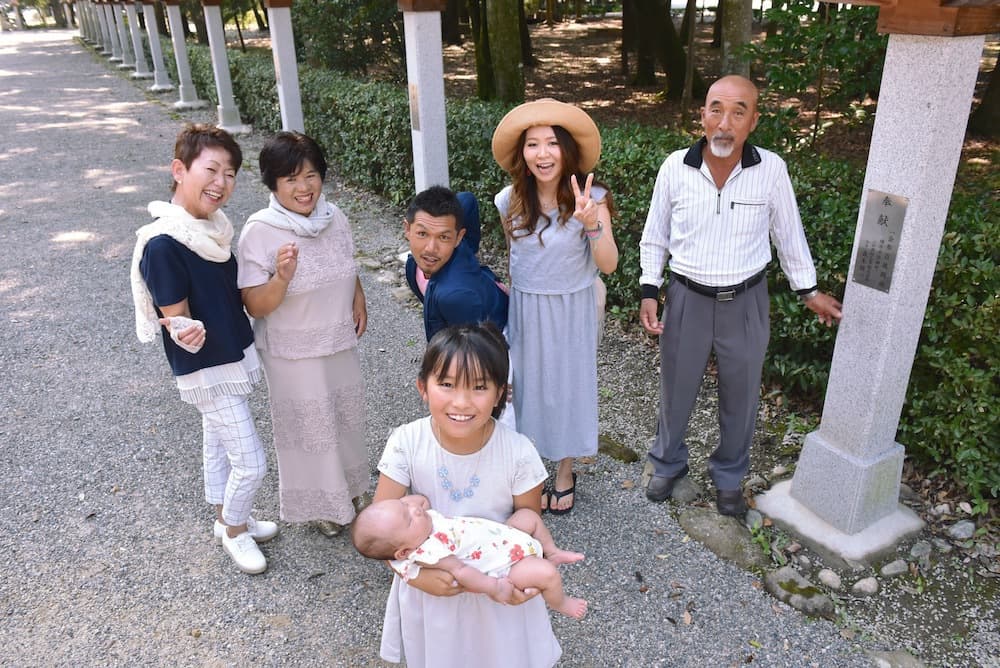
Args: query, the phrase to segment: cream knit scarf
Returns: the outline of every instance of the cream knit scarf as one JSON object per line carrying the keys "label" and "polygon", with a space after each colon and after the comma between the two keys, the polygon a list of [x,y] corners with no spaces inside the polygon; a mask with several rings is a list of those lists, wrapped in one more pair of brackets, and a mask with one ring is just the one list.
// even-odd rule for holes
{"label": "cream knit scarf", "polygon": [[332,221],[336,211],[335,207],[327,202],[321,193],[315,207],[307,218],[286,208],[279,203],[276,197],[272,194],[269,201],[269,207],[258,211],[249,217],[241,235],[246,234],[246,230],[251,227],[252,223],[261,222],[276,228],[292,231],[298,236],[314,238],[326,229]]}
{"label": "cream knit scarf", "polygon": [[146,245],[150,239],[165,234],[179,242],[205,260],[219,263],[227,261],[231,255],[231,243],[233,235],[233,226],[221,210],[214,212],[208,220],[195,218],[182,207],[168,202],[154,201],[148,205],[148,211],[155,220],[136,231],[137,241],[133,252],[130,279],[135,311],[137,337],[142,342],[152,342],[160,328],[152,297],[141,275],[140,262]]}

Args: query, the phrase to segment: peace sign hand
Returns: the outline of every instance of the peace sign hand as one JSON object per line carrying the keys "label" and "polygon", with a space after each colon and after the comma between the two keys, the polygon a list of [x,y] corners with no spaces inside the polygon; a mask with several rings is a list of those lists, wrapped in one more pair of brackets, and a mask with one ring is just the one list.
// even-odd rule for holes
{"label": "peace sign hand", "polygon": [[593,173],[588,174],[582,194],[575,174],[571,176],[571,184],[575,199],[575,206],[574,217],[582,223],[585,228],[593,228],[597,225],[598,211],[597,203],[592,199],[590,193],[593,180]]}

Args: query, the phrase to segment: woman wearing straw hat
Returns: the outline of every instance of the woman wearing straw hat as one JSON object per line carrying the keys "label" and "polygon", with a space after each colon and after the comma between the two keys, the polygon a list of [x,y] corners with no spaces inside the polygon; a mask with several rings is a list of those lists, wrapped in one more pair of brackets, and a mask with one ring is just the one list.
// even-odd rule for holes
{"label": "woman wearing straw hat", "polygon": [[567,514],[574,507],[576,477],[572,467],[574,458],[593,455],[597,452],[598,408],[596,354],[599,322],[595,291],[597,272],[612,273],[617,267],[618,251],[612,232],[613,201],[609,189],[594,181],[592,171],[600,157],[601,141],[596,123],[580,108],[551,99],[542,99],[516,106],[499,122],[492,140],[493,155],[499,165],[511,175],[512,183],[495,196],[508,244],[511,288],[508,326],[513,369],[514,405],[519,430],[532,439],[543,458],[558,462],[554,484],[542,497],[542,507],[554,514]]}

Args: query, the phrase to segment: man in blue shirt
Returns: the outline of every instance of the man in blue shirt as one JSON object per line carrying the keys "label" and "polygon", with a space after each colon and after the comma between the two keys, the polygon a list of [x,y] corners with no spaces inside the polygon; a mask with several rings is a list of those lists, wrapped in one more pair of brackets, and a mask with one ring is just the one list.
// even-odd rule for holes
{"label": "man in blue shirt", "polygon": [[405,214],[404,233],[409,243],[411,254],[406,261],[406,279],[411,289],[423,303],[425,333],[428,340],[438,331],[450,325],[469,324],[490,320],[502,331],[507,323],[508,297],[492,270],[480,264],[476,256],[480,239],[480,227],[478,203],[472,193],[464,192],[456,194],[443,186],[433,186],[415,196]]}

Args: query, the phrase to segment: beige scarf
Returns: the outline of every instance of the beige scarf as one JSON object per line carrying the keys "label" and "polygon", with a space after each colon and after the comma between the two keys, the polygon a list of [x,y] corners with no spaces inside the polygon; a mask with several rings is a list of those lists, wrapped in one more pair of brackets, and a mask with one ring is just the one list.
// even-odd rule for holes
{"label": "beige scarf", "polygon": [[168,202],[154,201],[148,205],[148,210],[155,221],[136,230],[137,240],[133,253],[130,278],[135,310],[137,338],[144,343],[153,341],[160,328],[152,297],[141,275],[140,262],[146,245],[150,239],[160,235],[168,235],[205,260],[219,263],[227,261],[231,255],[231,243],[234,231],[231,223],[221,210],[214,212],[208,220],[195,218],[182,207]]}

